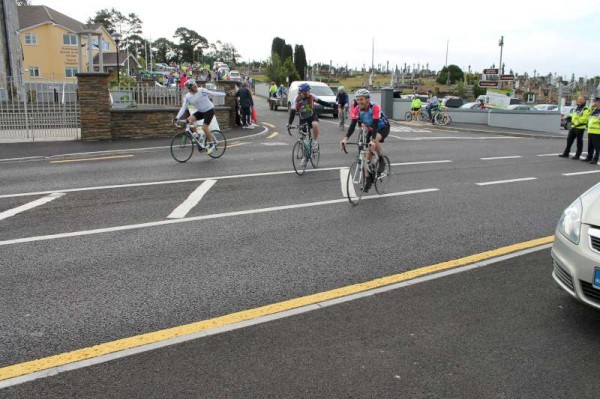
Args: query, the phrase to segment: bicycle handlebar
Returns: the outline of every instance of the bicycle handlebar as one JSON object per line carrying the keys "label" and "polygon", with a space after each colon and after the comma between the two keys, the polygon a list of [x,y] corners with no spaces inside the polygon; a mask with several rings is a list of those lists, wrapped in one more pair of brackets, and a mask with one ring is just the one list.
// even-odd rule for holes
{"label": "bicycle handlebar", "polygon": [[292,134],[291,130],[296,129],[297,129],[297,126],[288,126],[287,129],[289,135],[292,136]]}

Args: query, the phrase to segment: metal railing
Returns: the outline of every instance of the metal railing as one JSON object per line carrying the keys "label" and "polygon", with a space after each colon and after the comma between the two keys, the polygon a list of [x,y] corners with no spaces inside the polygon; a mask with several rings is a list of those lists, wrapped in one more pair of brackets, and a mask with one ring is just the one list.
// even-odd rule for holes
{"label": "metal railing", "polygon": [[[165,86],[152,82],[136,82],[135,85],[115,87],[110,89],[110,95],[111,107],[115,109],[165,107],[180,107],[187,90],[174,86]],[[225,105],[225,101],[224,97],[216,97],[212,99],[215,106]],[[208,84],[207,87],[210,90],[219,91],[217,88]]]}

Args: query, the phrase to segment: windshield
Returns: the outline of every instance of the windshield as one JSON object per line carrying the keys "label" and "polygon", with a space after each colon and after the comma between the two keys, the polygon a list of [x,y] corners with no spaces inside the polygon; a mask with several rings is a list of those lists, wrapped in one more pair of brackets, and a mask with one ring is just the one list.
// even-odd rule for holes
{"label": "windshield", "polygon": [[335,96],[335,95],[329,87],[317,86],[313,86],[315,87],[311,87],[311,93],[317,96],[317,97],[322,96]]}

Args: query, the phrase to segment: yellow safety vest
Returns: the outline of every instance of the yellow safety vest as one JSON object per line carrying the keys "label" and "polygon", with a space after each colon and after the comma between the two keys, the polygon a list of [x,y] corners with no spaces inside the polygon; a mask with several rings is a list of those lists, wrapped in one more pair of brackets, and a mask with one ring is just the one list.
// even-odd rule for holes
{"label": "yellow safety vest", "polygon": [[588,123],[590,113],[590,109],[586,106],[585,106],[578,112],[576,107],[570,115],[571,119],[572,127],[579,129],[584,129]]}
{"label": "yellow safety vest", "polygon": [[600,108],[595,108],[590,116],[589,115],[588,125],[587,130],[588,128],[588,134],[600,134]]}

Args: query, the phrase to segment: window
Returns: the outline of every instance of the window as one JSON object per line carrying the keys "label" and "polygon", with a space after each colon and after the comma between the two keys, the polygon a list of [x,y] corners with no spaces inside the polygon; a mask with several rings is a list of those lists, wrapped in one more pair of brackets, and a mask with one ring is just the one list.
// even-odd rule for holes
{"label": "window", "polygon": [[28,70],[29,70],[29,76],[32,78],[39,78],[40,76],[40,74],[39,67],[35,66],[30,66]]}
{"label": "window", "polygon": [[78,68],[74,67],[66,67],[65,70],[65,77],[67,78],[71,78],[76,77],[76,75],[78,72]]}
{"label": "window", "polygon": [[65,45],[76,46],[77,44],[77,35],[73,34],[64,34],[63,37],[63,44]]}
{"label": "window", "polygon": [[37,34],[33,33],[26,33],[25,36],[25,44],[28,45],[37,45]]}
{"label": "window", "polygon": [[[103,51],[107,51],[111,49],[110,48],[109,43],[104,41],[105,40],[100,39],[100,40],[102,44],[102,49]],[[96,38],[92,40],[93,48],[95,49],[99,48],[98,45],[98,39]]]}

